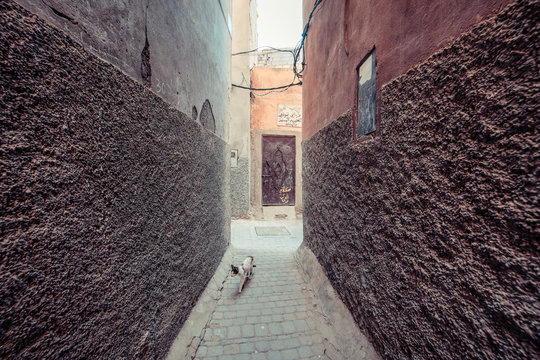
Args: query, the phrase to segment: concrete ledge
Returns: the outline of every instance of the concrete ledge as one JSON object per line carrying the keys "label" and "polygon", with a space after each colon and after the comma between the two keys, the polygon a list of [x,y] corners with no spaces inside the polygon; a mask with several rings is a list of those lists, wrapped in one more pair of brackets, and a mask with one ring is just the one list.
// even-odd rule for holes
{"label": "concrete ledge", "polygon": [[296,220],[296,212],[294,206],[263,206],[263,219],[272,221],[275,220]]}
{"label": "concrete ledge", "polygon": [[199,299],[172,345],[167,356],[166,360],[180,360],[193,359],[200,343],[204,335],[204,330],[211,319],[216,306],[222,295],[223,286],[229,274],[229,267],[232,262],[232,251],[230,246],[225,253],[220,263],[216,272],[209,282],[207,286]]}
{"label": "concrete ledge", "polygon": [[[333,346],[326,346],[327,351],[326,355],[333,359],[360,359],[379,360],[381,359],[365,335],[361,332],[349,311],[337,294],[327,278],[323,269],[319,263],[315,255],[302,243],[295,255],[298,264],[305,281],[308,283],[315,293],[315,297],[319,299],[319,303],[324,321],[319,322],[322,327],[319,331],[326,337],[327,343]],[[339,334],[334,330],[339,328]]]}

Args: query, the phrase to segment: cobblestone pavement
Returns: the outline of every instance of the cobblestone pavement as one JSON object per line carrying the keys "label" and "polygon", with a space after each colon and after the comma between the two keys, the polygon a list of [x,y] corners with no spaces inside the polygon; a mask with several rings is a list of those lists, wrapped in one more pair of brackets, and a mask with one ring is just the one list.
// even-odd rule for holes
{"label": "cobblestone pavement", "polygon": [[[320,331],[320,310],[314,293],[304,281],[293,254],[302,241],[302,223],[298,222],[271,223],[243,221],[237,221],[233,223],[231,236],[233,261],[237,266],[249,255],[254,256],[256,266],[253,279],[247,282],[242,293],[238,295],[239,277],[227,277],[222,292],[209,322],[203,331],[202,340],[196,352],[196,359],[218,359],[222,360],[263,359],[267,360],[290,359],[330,359],[328,348],[332,346]],[[285,233],[285,235],[268,235],[273,233]]]}

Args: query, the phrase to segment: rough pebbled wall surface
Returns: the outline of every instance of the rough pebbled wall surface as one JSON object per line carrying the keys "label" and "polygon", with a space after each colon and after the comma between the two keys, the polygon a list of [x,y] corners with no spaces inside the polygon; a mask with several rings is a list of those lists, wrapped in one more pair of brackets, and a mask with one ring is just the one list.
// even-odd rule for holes
{"label": "rough pebbled wall surface", "polygon": [[249,203],[250,199],[249,192],[249,159],[240,157],[238,159],[238,167],[231,167],[231,177],[230,181],[231,187],[231,215],[234,217],[238,217],[247,216],[249,212]]}
{"label": "rough pebbled wall surface", "polygon": [[382,88],[380,94],[380,134],[373,139],[353,144],[350,111],[303,143],[304,215],[304,240],[318,258],[333,285],[383,357],[389,359],[529,359],[540,358],[540,276],[539,243],[540,234],[539,147],[540,74],[538,58],[540,5],[539,1],[520,1],[479,25],[424,62]]}
{"label": "rough pebbled wall surface", "polygon": [[17,359],[99,359],[145,359],[164,358],[184,321],[217,267],[228,243],[230,213],[228,194],[229,150],[224,142],[111,65],[96,58],[61,32],[10,1],[1,1],[0,6],[0,162],[0,234],[0,358]]}

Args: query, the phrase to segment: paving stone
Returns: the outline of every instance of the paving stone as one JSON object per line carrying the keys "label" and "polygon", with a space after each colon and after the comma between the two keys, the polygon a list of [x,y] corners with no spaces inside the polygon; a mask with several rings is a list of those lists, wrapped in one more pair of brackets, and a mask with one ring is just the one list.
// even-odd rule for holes
{"label": "paving stone", "polygon": [[250,342],[251,343],[243,343],[239,345],[240,351],[240,353],[253,353],[255,350],[255,344]]}
{"label": "paving stone", "polygon": [[260,326],[255,326],[255,332],[256,336],[261,337],[267,336],[269,333],[269,329],[267,325],[258,325]]}
{"label": "paving stone", "polygon": [[282,351],[282,356],[283,360],[298,360],[299,355],[296,349],[288,349],[290,350],[286,350]]}
{"label": "paving stone", "polygon": [[212,337],[213,332],[211,331],[214,329],[209,328],[208,327],[205,331],[203,339],[206,341],[210,341]]}
{"label": "paving stone", "polygon": [[234,319],[222,319],[224,320],[220,320],[220,323],[221,327],[228,327],[234,325]]}
{"label": "paving stone", "polygon": [[267,354],[268,360],[283,360],[283,359],[282,355],[280,351],[269,351]]}
{"label": "paving stone", "polygon": [[240,345],[235,343],[231,343],[233,344],[225,345],[223,348],[223,353],[226,354],[238,354],[240,351]]}
{"label": "paving stone", "polygon": [[213,338],[214,336],[219,338],[223,338],[226,336],[227,330],[226,328],[216,328],[212,329],[212,334]]}
{"label": "paving stone", "polygon": [[291,334],[295,332],[296,331],[294,323],[290,321],[285,321],[281,323],[281,328],[282,326],[283,333],[287,334]]}
{"label": "paving stone", "polygon": [[322,355],[324,352],[324,346],[323,348],[322,344],[315,344],[310,347],[315,355]]}
{"label": "paving stone", "polygon": [[251,356],[248,354],[232,354],[230,355],[223,355],[219,357],[219,360],[251,360]]}
{"label": "paving stone", "polygon": [[266,353],[254,353],[256,354],[251,354],[251,358],[254,360],[268,360],[267,355]]}
{"label": "paving stone", "polygon": [[244,318],[234,318],[236,319],[232,319],[232,325],[238,326],[242,325],[246,323],[246,319]]}
{"label": "paving stone", "polygon": [[236,354],[232,355],[234,354],[230,354],[228,355],[221,355],[219,358],[219,360],[235,360],[237,355]]}
{"label": "paving stone", "polygon": [[258,309],[250,309],[248,312],[248,316],[257,316],[261,315],[260,310]]}
{"label": "paving stone", "polygon": [[227,338],[229,339],[240,338],[241,336],[241,330],[240,326],[230,326],[227,330]]}
{"label": "paving stone", "polygon": [[270,348],[270,342],[266,341],[262,340],[264,341],[259,341],[255,343],[255,347],[257,351],[261,352],[265,352],[269,350]]}
{"label": "paving stone", "polygon": [[298,349],[299,356],[303,358],[308,358],[314,355],[313,350],[311,347],[307,346],[303,346]]}
{"label": "paving stone", "polygon": [[241,328],[242,336],[243,338],[247,338],[254,337],[255,335],[255,330],[253,325],[243,325]]}
{"label": "paving stone", "polygon": [[223,354],[223,347],[221,346],[211,346],[207,348],[207,356],[219,356]]}
{"label": "paving stone", "polygon": [[286,309],[285,308],[277,307],[276,308],[272,308],[271,310],[271,314],[277,315],[282,314],[284,314]]}
{"label": "paving stone", "polygon": [[261,317],[257,316],[250,316],[246,318],[246,323],[253,324],[257,324],[262,322]]}
{"label": "paving stone", "polygon": [[321,335],[319,334],[313,334],[311,337],[313,341],[314,344],[321,344],[323,340],[322,339]]}
{"label": "paving stone", "polygon": [[223,316],[225,319],[229,319],[237,317],[235,311],[228,311],[230,312],[225,312],[223,315]]}
{"label": "paving stone", "polygon": [[296,331],[300,332],[304,332],[309,330],[307,323],[305,320],[295,320],[293,321]]}
{"label": "paving stone", "polygon": [[308,317],[307,312],[296,312],[293,314],[295,317],[295,318],[300,320],[301,319],[307,319]]}
{"label": "paving stone", "polygon": [[274,340],[270,342],[270,348],[273,350],[283,350],[288,348],[287,344],[286,344],[285,340]]}
{"label": "paving stone", "polygon": [[217,320],[222,319],[223,319],[224,315],[224,313],[220,312],[214,312],[213,316],[212,317],[212,318]]}
{"label": "paving stone", "polygon": [[207,355],[207,347],[205,346],[199,346],[198,350],[197,348],[196,356],[203,357]]}
{"label": "paving stone", "polygon": [[291,321],[296,319],[296,315],[293,313],[287,313],[289,314],[284,314],[282,315],[284,319],[285,320],[289,320]]}
{"label": "paving stone", "polygon": [[269,309],[265,308],[266,309],[262,309],[261,312],[262,315],[272,315],[273,313],[273,309]]}
{"label": "paving stone", "polygon": [[272,323],[268,324],[268,327],[271,335],[282,335],[283,333],[282,329],[279,323]]}

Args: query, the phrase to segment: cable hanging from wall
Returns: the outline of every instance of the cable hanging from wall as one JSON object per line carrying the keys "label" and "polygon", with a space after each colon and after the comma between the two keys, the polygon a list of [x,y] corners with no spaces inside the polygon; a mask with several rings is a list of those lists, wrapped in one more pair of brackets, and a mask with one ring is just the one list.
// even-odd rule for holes
{"label": "cable hanging from wall", "polygon": [[[299,62],[301,52],[303,55],[304,45],[313,15],[321,9],[326,0],[316,0],[310,13],[307,21],[304,27],[301,38],[297,45],[294,49],[282,49],[266,46],[259,47],[255,49],[232,54],[232,56],[243,55],[259,51],[259,49],[266,48],[273,50],[276,52],[291,52],[293,59],[293,69],[294,77],[291,83],[286,85],[268,88],[256,88],[234,84],[231,85],[233,87],[255,91],[267,91],[267,93],[257,95],[260,96],[264,96],[274,92],[282,92],[287,90],[293,86],[302,86],[302,74],[305,69],[305,65],[304,57],[302,57],[301,68],[298,70],[297,63]],[[294,83],[296,79],[298,82]]]}

